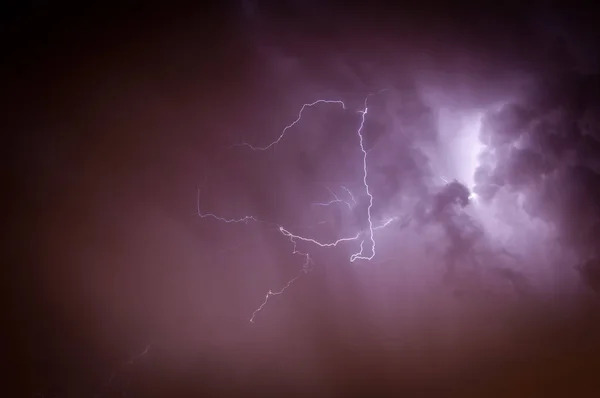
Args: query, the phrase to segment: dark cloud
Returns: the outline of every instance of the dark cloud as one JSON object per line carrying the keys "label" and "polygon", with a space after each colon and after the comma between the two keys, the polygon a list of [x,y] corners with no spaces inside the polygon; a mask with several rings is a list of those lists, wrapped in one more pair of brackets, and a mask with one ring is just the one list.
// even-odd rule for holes
{"label": "dark cloud", "polygon": [[[386,7],[378,2],[296,1],[233,1],[214,8],[164,9],[136,3],[93,10],[22,6],[1,28],[6,58],[7,129],[7,154],[10,240],[19,261],[9,261],[7,324],[17,396],[122,396],[186,396],[261,393],[337,396],[394,387],[409,395],[414,385],[437,386],[466,395],[491,396],[511,389],[481,392],[472,379],[523,386],[512,374],[529,375],[541,351],[561,357],[594,350],[568,346],[568,341],[596,341],[578,334],[580,330],[593,335],[600,268],[600,105],[593,14],[518,2],[476,6],[462,2]],[[364,131],[377,251],[374,261],[348,261],[360,242],[322,248],[305,241],[294,246],[278,227],[327,242],[367,231],[369,198],[362,183],[363,166],[357,131],[366,96],[371,93]],[[277,146],[261,153],[230,145],[244,142],[265,146],[296,118],[301,105],[324,98],[344,100],[346,109],[334,104],[312,107]],[[300,278],[283,294],[272,297],[253,325],[247,322],[269,290],[278,291],[299,274]],[[233,219],[252,214],[265,222],[225,223],[195,215],[199,211]],[[310,274],[302,273],[305,251],[311,254]],[[124,367],[151,342],[151,353]],[[115,369],[114,384],[106,384]]]}
{"label": "dark cloud", "polygon": [[503,105],[500,110],[487,114],[482,130],[482,141],[488,146],[486,155],[482,157],[482,164],[476,174],[476,192],[489,201],[501,188],[522,193],[525,197],[524,209],[531,215],[544,220],[555,226],[566,245],[565,250],[572,249],[578,253],[579,261],[587,261],[588,252],[594,252],[600,238],[596,231],[599,214],[597,186],[600,181],[595,159],[598,155],[599,142],[593,135],[589,115],[595,114],[599,100],[597,86],[598,76],[569,71],[569,73],[540,70],[542,78],[537,80],[532,96]]}

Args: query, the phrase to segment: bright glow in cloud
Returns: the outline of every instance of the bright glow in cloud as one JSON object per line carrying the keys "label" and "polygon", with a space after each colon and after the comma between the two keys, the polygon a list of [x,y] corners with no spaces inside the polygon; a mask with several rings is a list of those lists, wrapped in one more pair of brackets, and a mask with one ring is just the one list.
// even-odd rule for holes
{"label": "bright glow in cloud", "polygon": [[[435,146],[431,145],[423,145],[419,147],[428,155],[433,173],[439,177],[436,184],[440,181],[450,182],[456,180],[463,184],[472,192],[475,185],[474,176],[479,163],[479,157],[485,147],[479,138],[482,121],[482,112],[467,113],[463,111],[458,111],[446,109],[440,109],[438,113],[438,141]],[[471,198],[475,197],[475,193],[471,192]]]}
{"label": "bright glow in cloud", "polygon": [[459,180],[465,184],[471,190],[474,188],[475,184],[474,178],[475,172],[479,164],[478,159],[484,148],[483,144],[479,141],[479,134],[481,126],[481,114],[464,116],[460,135],[457,140],[457,145],[454,154],[460,158],[457,159]]}

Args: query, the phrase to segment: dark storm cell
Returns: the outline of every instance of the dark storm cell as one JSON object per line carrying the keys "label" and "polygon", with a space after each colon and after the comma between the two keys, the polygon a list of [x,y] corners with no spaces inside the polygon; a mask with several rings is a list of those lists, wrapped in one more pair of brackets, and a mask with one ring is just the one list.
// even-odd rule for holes
{"label": "dark storm cell", "polygon": [[600,151],[600,143],[597,139],[590,135],[583,135],[578,144],[577,148],[577,152],[585,159],[590,159],[595,158]]}
{"label": "dark storm cell", "polygon": [[495,146],[512,142],[522,135],[532,118],[532,113],[528,110],[517,104],[507,104],[498,111],[487,116],[484,121],[484,127],[482,130],[482,137],[486,143]]}
{"label": "dark storm cell", "polygon": [[508,161],[510,165],[506,174],[507,180],[511,185],[522,186],[531,183],[538,179],[549,170],[548,164],[546,163],[541,155],[529,149],[512,149]]}
{"label": "dark storm cell", "polygon": [[469,203],[469,199],[470,193],[468,189],[462,184],[456,181],[453,181],[445,186],[443,190],[438,194],[437,199],[437,206],[440,210],[453,203],[457,203],[464,207]]}
{"label": "dark storm cell", "polygon": [[529,146],[535,149],[547,157],[555,158],[560,156],[567,150],[573,146],[572,140],[558,133],[555,127],[546,122],[541,122],[532,127],[526,142]]}
{"label": "dark storm cell", "polygon": [[579,126],[581,134],[586,135],[593,137],[596,141],[600,142],[600,104],[594,104],[585,111],[582,117],[579,122]]}
{"label": "dark storm cell", "polygon": [[578,165],[570,168],[568,171],[568,178],[571,183],[579,189],[576,192],[576,196],[582,196],[581,199],[585,199],[588,203],[592,203],[596,204],[600,202],[600,175],[599,175],[589,168],[582,165]]}

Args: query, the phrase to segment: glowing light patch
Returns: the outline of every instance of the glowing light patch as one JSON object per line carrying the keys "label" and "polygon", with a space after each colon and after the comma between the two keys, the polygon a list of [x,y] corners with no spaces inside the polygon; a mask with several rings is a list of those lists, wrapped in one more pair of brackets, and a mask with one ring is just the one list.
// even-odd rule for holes
{"label": "glowing light patch", "polygon": [[[464,118],[463,127],[458,140],[456,148],[456,152],[460,158],[457,167],[459,175],[459,181],[463,182],[472,192],[475,185],[474,177],[476,169],[479,165],[479,157],[483,150],[484,146],[479,139],[479,133],[481,126],[482,114],[468,116]],[[476,199],[476,194],[472,193],[471,196]]]}
{"label": "glowing light patch", "polygon": [[[479,163],[479,159],[485,147],[479,138],[482,119],[482,113],[465,113],[461,111],[453,111],[446,109],[441,109],[438,116],[438,147],[421,148],[428,156],[434,173],[445,183],[455,180],[463,184],[472,192],[475,184],[474,176]],[[477,195],[472,193],[470,199],[477,199]]]}

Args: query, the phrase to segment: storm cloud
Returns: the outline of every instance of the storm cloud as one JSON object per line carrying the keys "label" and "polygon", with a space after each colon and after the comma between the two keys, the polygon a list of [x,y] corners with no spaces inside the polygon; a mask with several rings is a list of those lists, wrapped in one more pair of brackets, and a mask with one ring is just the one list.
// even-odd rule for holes
{"label": "storm cloud", "polygon": [[[347,396],[353,393],[445,391],[459,395],[511,395],[536,390],[529,371],[535,366],[547,375],[545,387],[565,382],[571,394],[578,385],[573,378],[555,378],[552,372],[586,377],[579,369],[597,351],[597,293],[600,288],[600,184],[599,81],[593,14],[522,2],[489,8],[464,3],[391,9],[377,2],[281,1],[229,1],[216,8],[181,9],[128,6],[90,11],[25,7],[10,13],[4,26],[7,60],[5,93],[9,98],[7,153],[10,240],[18,261],[10,262],[6,321],[16,396],[152,396],[245,395],[265,391],[276,395]],[[271,144],[298,116],[303,106],[322,99],[337,101],[306,107],[300,120],[276,144],[263,151],[250,149]]]}

